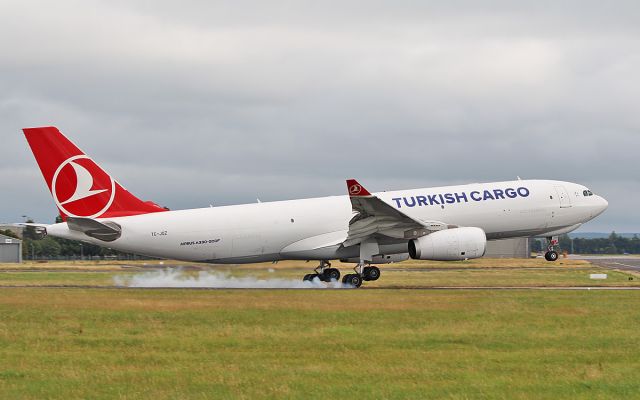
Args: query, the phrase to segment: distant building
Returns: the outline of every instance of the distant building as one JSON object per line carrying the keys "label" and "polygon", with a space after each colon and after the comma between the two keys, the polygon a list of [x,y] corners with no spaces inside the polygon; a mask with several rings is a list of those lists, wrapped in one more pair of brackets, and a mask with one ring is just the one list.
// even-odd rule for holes
{"label": "distant building", "polygon": [[2,235],[0,235],[0,263],[22,263],[22,242],[21,240]]}
{"label": "distant building", "polygon": [[513,239],[508,239],[489,241],[487,243],[487,247],[485,257],[490,258],[530,258],[531,254],[531,238],[515,238]]}

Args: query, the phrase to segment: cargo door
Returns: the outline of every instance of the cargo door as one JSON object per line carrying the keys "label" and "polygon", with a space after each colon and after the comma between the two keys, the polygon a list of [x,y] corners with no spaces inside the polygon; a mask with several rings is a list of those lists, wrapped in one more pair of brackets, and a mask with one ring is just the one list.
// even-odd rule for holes
{"label": "cargo door", "polygon": [[561,208],[568,208],[572,207],[571,200],[567,191],[564,186],[555,186],[555,189],[559,199],[560,207]]}

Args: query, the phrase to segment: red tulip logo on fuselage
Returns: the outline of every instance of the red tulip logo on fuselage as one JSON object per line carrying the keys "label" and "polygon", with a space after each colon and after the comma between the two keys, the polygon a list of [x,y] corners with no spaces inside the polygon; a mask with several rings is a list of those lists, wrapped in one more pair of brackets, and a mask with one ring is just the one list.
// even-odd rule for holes
{"label": "red tulip logo on fuselage", "polygon": [[56,204],[62,212],[68,216],[94,218],[101,216],[111,205],[115,196],[115,181],[86,155],[78,155],[65,160],[55,171],[52,181],[52,194]]}

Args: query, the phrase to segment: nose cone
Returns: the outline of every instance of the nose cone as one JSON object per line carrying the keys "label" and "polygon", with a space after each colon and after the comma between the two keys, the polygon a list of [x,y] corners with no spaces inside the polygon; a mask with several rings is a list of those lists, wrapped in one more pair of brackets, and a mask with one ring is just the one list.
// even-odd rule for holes
{"label": "nose cone", "polygon": [[598,215],[604,212],[608,207],[608,201],[602,197],[600,196],[597,197],[596,211],[596,215]]}

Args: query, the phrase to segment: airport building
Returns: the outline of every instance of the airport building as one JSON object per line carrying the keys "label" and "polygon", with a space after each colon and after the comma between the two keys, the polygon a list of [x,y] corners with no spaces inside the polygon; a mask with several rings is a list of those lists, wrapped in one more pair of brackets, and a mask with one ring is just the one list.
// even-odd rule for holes
{"label": "airport building", "polygon": [[508,239],[489,241],[487,243],[487,247],[485,257],[490,258],[531,258],[531,238],[514,238],[512,239]]}
{"label": "airport building", "polygon": [[0,263],[22,263],[22,242],[21,240],[10,237],[4,235],[0,235]]}

